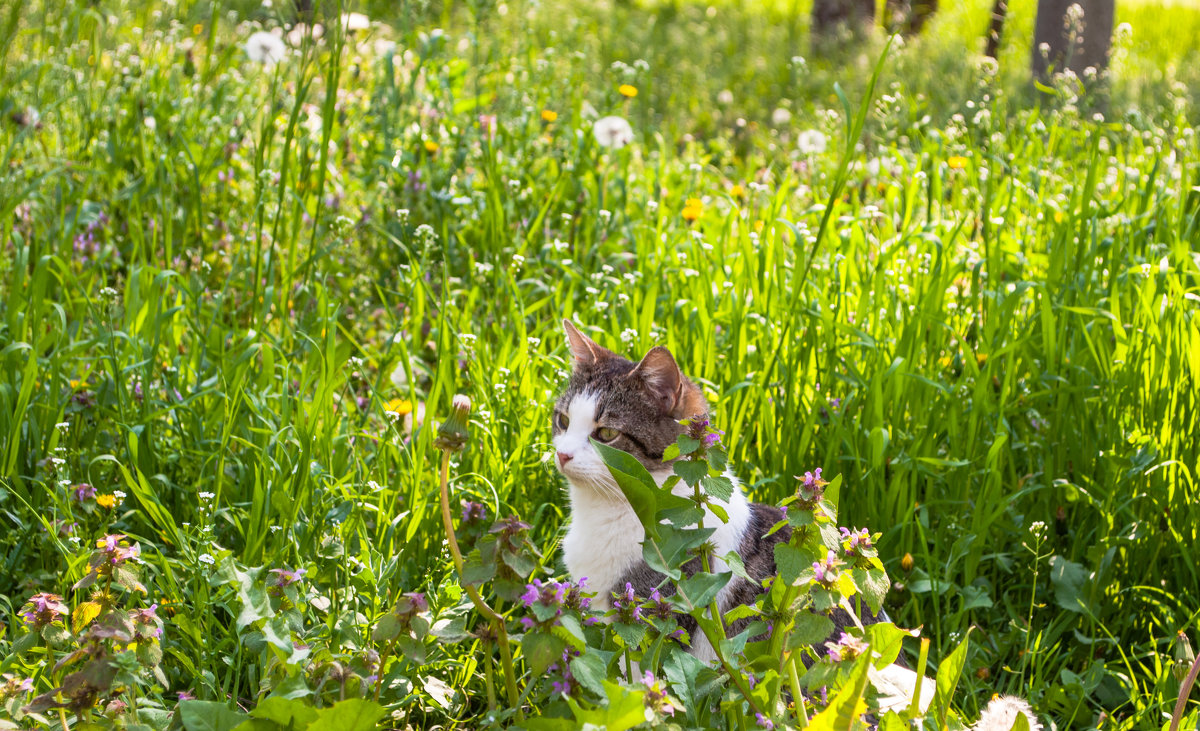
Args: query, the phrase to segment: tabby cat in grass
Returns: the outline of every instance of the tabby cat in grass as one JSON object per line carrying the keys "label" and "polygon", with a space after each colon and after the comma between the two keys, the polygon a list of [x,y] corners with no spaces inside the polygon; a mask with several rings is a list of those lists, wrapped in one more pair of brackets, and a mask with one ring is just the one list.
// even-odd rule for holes
{"label": "tabby cat in grass", "polygon": [[[575,581],[585,578],[597,594],[592,606],[607,610],[611,596],[631,585],[636,595],[647,598],[656,587],[664,594],[674,593],[662,574],[650,568],[641,556],[645,530],[590,439],[624,451],[636,458],[661,486],[672,473],[671,463],[663,454],[684,430],[680,420],[708,418],[708,404],[700,388],[682,374],[672,354],[662,345],[652,348],[636,363],[600,346],[567,320],[563,321],[571,356],[572,373],[553,410],[553,439],[556,466],[566,478],[572,518],[562,543],[566,567]],[[735,479],[731,499],[717,504],[728,516],[727,522],[708,509],[703,526],[713,529],[714,557],[737,551],[752,581],[735,577],[718,594],[718,605],[723,614],[742,604],[753,604],[764,589],[764,582],[776,574],[774,547],[791,536],[787,527],[768,535],[769,530],[784,517],[780,507],[749,502]],[[900,708],[909,706],[917,674],[898,664],[880,675],[881,708]],[[691,617],[679,615],[680,624],[691,636],[690,652],[701,660],[716,660],[714,651]],[[839,608],[831,616],[836,629],[825,643],[834,642],[856,619]],[[1022,707],[988,709],[1010,721],[1016,712],[1025,712],[1028,706],[1015,699]],[[877,617],[864,607],[858,620],[865,624],[889,620],[882,611]],[[921,707],[929,704],[935,684],[932,680],[922,683]],[[730,624],[731,636],[746,628],[748,618]],[[714,558],[713,572],[726,571],[724,562]],[[680,481],[674,491],[684,496],[688,487]],[[1036,718],[1029,712],[1030,728],[1038,728]]]}

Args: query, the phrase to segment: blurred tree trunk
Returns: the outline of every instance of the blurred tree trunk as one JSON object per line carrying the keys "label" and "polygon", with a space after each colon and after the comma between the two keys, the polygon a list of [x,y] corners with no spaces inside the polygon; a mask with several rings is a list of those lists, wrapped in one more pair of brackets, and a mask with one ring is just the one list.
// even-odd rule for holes
{"label": "blurred tree trunk", "polygon": [[852,35],[861,35],[873,26],[875,17],[875,0],[814,0],[811,29],[814,45],[828,42],[837,38],[843,33],[848,32]]}
{"label": "blurred tree trunk", "polygon": [[939,0],[886,0],[884,8],[884,20],[883,24],[889,33],[899,33],[906,36],[920,34],[927,21],[938,11]]}
{"label": "blurred tree trunk", "polygon": [[1032,68],[1035,78],[1045,81],[1049,71],[1059,72],[1069,68],[1086,84],[1091,80],[1086,70],[1092,68],[1097,76],[1107,69],[1115,17],[1115,0],[1039,0],[1032,57]]}
{"label": "blurred tree trunk", "polygon": [[986,42],[985,56],[998,60],[998,51],[1002,36],[1007,14],[1008,5],[1006,0],[994,0]]}

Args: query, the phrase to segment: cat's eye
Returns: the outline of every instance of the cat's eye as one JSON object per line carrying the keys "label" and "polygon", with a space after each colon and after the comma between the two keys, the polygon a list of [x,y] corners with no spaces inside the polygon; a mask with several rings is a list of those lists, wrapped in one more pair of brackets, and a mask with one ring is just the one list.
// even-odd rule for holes
{"label": "cat's eye", "polygon": [[598,441],[606,443],[613,441],[618,437],[620,433],[618,430],[611,427],[601,427],[595,431],[595,437]]}
{"label": "cat's eye", "polygon": [[569,417],[565,413],[561,412],[556,412],[554,416],[555,424],[559,429],[566,430],[569,424]]}

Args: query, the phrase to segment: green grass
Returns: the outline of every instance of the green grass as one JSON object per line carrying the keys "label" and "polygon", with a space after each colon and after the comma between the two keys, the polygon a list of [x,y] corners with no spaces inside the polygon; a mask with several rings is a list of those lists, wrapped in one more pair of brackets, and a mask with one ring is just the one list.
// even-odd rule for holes
{"label": "green grass", "polygon": [[[809,58],[805,8],[615,4],[407,7],[363,37],[333,33],[271,69],[248,61],[241,45],[258,24],[279,28],[281,16],[252,2],[225,6],[123,2],[70,5],[32,2],[0,11],[0,529],[0,670],[54,688],[63,648],[14,649],[25,631],[16,612],[37,591],[61,593],[73,609],[89,597],[74,590],[96,537],[120,531],[141,543],[146,594],[128,608],[158,603],[165,622],[160,679],[141,673],[142,724],[186,690],[205,700],[254,699],[294,675],[316,688],[334,662],[368,676],[374,623],[406,592],[427,592],[435,618],[463,617],[466,603],[442,543],[432,432],[388,417],[389,403],[402,398],[440,421],[456,391],[473,397],[472,444],[454,463],[454,493],[524,517],[547,573],[562,574],[556,547],[567,509],[550,457],[550,408],[567,366],[560,318],[575,317],[602,344],[633,356],[664,343],[708,393],[738,474],[756,499],[776,501],[794,491],[794,476],[819,466],[841,477],[840,516],[883,533],[880,552],[896,584],[887,605],[900,624],[924,627],[935,666],[974,625],[959,704],[969,718],[995,690],[1021,693],[1060,727],[1162,728],[1179,692],[1170,664],[1177,631],[1193,633],[1200,609],[1197,557],[1200,360],[1195,48],[1200,12],[1120,2],[1134,41],[1118,50],[1110,108],[1034,97],[1026,76],[1032,5],[1018,2],[996,76],[976,63],[987,3],[945,11],[926,34],[890,55],[843,193],[831,202],[847,116],[834,85],[857,107],[882,44],[876,40],[833,61]],[[392,662],[379,701],[414,728],[472,718],[486,706],[477,647],[469,643],[429,644],[426,663]],[[637,142],[618,152],[596,148],[590,120],[611,112],[632,121]],[[289,609],[268,598],[261,568],[306,568]],[[72,496],[79,482],[124,498],[113,510]],[[796,145],[806,128],[828,135],[828,151],[807,156]],[[680,214],[688,197],[703,199],[703,216],[691,225]],[[1048,526],[1046,541],[1027,548],[1035,520]],[[775,108],[792,111],[787,125],[771,124]],[[640,89],[631,101],[616,92],[622,82]],[[373,42],[395,40],[394,57]]]}

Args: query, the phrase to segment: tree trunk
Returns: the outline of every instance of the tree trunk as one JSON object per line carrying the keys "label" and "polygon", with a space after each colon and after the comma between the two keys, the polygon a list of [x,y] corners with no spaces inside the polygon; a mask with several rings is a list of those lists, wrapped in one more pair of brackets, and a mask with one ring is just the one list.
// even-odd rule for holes
{"label": "tree trunk", "polygon": [[1032,57],[1032,69],[1035,77],[1045,82],[1050,72],[1057,73],[1069,68],[1086,84],[1099,77],[1107,68],[1115,16],[1115,0],[1039,0]]}
{"label": "tree trunk", "polygon": [[998,52],[1006,19],[1008,6],[1007,0],[994,0],[986,42],[985,56],[998,60]]}
{"label": "tree trunk", "polygon": [[889,33],[899,33],[904,36],[917,35],[922,31],[925,24],[938,10],[939,0],[886,0],[884,7],[884,16],[883,25]]}
{"label": "tree trunk", "polygon": [[875,0],[814,0],[812,15],[812,33],[814,45],[836,38],[840,33],[848,31],[851,35],[861,35],[874,24],[875,14]]}

